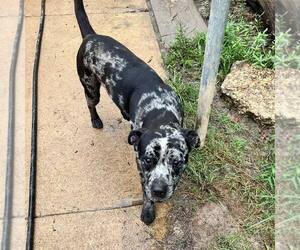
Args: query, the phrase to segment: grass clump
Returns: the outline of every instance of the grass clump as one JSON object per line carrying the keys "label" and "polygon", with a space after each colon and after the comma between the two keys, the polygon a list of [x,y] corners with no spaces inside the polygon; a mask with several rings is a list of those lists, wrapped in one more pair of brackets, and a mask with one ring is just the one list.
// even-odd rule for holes
{"label": "grass clump", "polygon": [[[219,76],[221,80],[229,73],[231,67],[234,62],[244,60],[258,67],[267,68],[273,68],[274,51],[272,42],[270,46],[270,41],[266,31],[259,31],[255,24],[250,22],[229,20],[225,31],[224,42],[220,63]],[[175,41],[173,45],[172,45],[166,58],[167,69],[173,73],[179,71],[182,75],[191,79],[199,80],[200,73],[204,58],[206,35],[205,33],[200,33],[192,38],[188,38],[180,27]]]}
{"label": "grass clump", "polygon": [[243,250],[250,250],[252,249],[250,244],[248,240],[243,236],[236,233],[231,233],[233,234],[225,235],[217,237],[216,242],[216,246],[213,246],[212,249],[219,250],[238,250],[236,249]]}
{"label": "grass clump", "polygon": [[279,29],[276,36],[275,41],[275,46],[276,52],[274,56],[274,61],[275,67],[284,67],[289,68],[300,69],[300,43],[294,36],[291,32],[291,29],[289,29],[283,30]]}

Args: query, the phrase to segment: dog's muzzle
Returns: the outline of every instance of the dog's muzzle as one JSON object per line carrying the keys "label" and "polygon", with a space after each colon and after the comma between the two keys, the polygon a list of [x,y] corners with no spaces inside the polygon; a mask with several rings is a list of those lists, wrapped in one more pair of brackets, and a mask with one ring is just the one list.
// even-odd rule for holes
{"label": "dog's muzzle", "polygon": [[164,181],[157,179],[156,178],[153,182],[151,190],[152,197],[156,200],[158,201],[163,200],[167,198],[169,192],[168,187],[168,186]]}

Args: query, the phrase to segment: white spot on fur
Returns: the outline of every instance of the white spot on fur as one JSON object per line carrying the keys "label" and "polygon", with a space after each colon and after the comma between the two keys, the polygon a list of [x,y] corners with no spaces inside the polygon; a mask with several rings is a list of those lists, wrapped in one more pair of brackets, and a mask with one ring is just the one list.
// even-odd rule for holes
{"label": "white spot on fur", "polygon": [[122,95],[118,95],[118,100],[120,107],[122,107],[123,109],[124,105],[124,97]]}
{"label": "white spot on fur", "polygon": [[91,50],[92,45],[93,41],[88,41],[85,46],[86,46],[85,49],[85,53],[86,53]]}
{"label": "white spot on fur", "polygon": [[[120,74],[124,69],[127,65],[127,61],[123,58],[120,57],[116,55],[111,55],[113,54],[109,51],[105,51],[102,43],[92,41],[88,41],[86,45],[84,59],[84,65],[89,68],[100,80],[105,73],[104,70],[106,64],[110,64],[110,67],[114,69],[116,72],[114,76],[116,80],[120,80],[122,79],[120,75]],[[110,86],[116,86],[116,81],[112,78],[107,78],[105,84],[107,89]],[[111,91],[111,87],[109,91],[112,95]],[[93,44],[93,49],[91,49]]]}
{"label": "white spot on fur", "polygon": [[[180,111],[178,108],[178,103],[177,96],[172,93],[173,92],[167,91],[163,91],[159,97],[155,92],[148,93],[144,93],[139,101],[137,107],[139,107],[136,114],[135,119],[135,128],[139,128],[142,127],[144,117],[151,111],[155,109],[164,109],[173,113],[180,123],[182,119]],[[147,102],[145,100],[149,99]]]}

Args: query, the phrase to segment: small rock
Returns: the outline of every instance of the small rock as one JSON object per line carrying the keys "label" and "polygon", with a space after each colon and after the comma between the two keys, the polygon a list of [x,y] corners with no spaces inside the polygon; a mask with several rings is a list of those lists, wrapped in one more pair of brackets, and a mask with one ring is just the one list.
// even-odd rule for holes
{"label": "small rock", "polygon": [[174,225],[173,229],[173,233],[174,233],[176,237],[181,238],[182,238],[184,237],[184,233],[180,224],[178,222]]}
{"label": "small rock", "polygon": [[227,76],[223,83],[221,87],[222,93],[228,96],[233,100],[234,104],[238,106],[240,113],[249,113],[253,115],[258,120],[263,124],[272,125],[275,123],[275,80],[274,82],[275,75],[274,71],[270,69],[259,69],[252,66],[247,63],[243,62],[237,62],[232,66],[231,71]]}

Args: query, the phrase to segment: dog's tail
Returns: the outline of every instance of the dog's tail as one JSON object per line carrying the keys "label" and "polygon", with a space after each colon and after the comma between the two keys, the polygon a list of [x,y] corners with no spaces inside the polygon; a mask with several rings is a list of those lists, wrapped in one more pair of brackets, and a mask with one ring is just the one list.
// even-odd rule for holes
{"label": "dog's tail", "polygon": [[83,38],[89,34],[95,34],[95,32],[92,27],[90,23],[84,8],[83,1],[84,0],[74,0],[75,12],[77,21]]}

